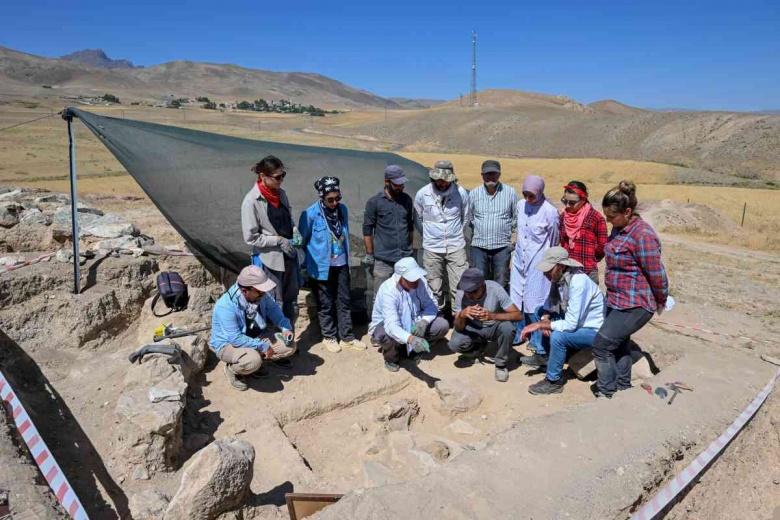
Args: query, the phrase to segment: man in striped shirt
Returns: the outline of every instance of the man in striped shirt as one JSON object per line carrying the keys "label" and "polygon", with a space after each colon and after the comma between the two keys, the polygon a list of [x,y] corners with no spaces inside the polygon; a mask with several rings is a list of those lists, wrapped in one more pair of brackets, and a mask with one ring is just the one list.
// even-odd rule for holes
{"label": "man in striped shirt", "polygon": [[471,265],[485,273],[487,278],[496,282],[507,291],[509,280],[509,264],[512,250],[511,235],[516,226],[516,208],[518,201],[518,195],[514,188],[500,183],[501,167],[499,161],[487,160],[482,165],[481,170],[483,185],[476,188],[469,193],[472,219],[473,235],[471,246]]}

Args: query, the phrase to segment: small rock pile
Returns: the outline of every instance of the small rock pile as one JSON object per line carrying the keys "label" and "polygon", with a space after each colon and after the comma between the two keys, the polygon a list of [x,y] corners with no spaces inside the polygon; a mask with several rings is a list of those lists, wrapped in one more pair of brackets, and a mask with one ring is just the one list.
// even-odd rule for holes
{"label": "small rock pile", "polygon": [[[44,251],[62,249],[73,240],[71,207],[69,197],[63,194],[28,188],[12,188],[2,187],[0,191],[0,251],[11,252],[19,252]],[[116,248],[138,248],[153,245],[154,241],[149,237],[143,236],[135,226],[118,215],[107,213],[79,202],[77,206],[79,230],[79,237],[83,247],[100,254],[106,254]],[[57,256],[59,261],[72,262],[72,255]]]}

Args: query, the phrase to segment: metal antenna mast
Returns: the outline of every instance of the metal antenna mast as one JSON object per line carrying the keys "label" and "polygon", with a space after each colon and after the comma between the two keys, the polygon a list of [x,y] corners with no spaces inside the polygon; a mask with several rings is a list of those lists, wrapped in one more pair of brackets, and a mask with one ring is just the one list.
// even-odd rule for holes
{"label": "metal antenna mast", "polygon": [[477,35],[476,31],[472,31],[472,63],[471,86],[471,95],[470,104],[473,108],[478,106],[477,97],[477,90],[476,73],[477,69],[476,60],[476,53]]}

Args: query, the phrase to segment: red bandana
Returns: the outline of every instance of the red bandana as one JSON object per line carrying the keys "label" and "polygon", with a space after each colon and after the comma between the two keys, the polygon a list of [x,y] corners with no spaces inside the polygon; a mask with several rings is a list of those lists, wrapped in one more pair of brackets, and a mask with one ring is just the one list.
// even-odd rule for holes
{"label": "red bandana", "polygon": [[278,208],[280,203],[280,199],[278,190],[274,191],[269,190],[262,182],[261,180],[258,180],[257,183],[259,189],[264,198],[275,208]]}

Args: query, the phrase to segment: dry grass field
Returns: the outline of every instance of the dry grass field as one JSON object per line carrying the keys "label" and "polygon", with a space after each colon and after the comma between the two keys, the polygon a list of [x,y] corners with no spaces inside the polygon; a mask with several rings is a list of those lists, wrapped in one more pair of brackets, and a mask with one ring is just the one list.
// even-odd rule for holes
{"label": "dry grass field", "polygon": [[[545,177],[551,199],[557,201],[563,185],[574,178],[586,183],[594,199],[599,201],[603,193],[622,179],[632,179],[637,183],[639,200],[662,199],[703,204],[719,212],[737,225],[736,231],[679,230],[675,232],[700,240],[769,251],[780,251],[780,191],[776,190],[680,185],[673,183],[675,167],[658,163],[623,160],[595,159],[544,159],[530,158],[516,159],[500,158],[504,172],[503,181],[519,189],[526,174],[535,173]],[[332,136],[327,132],[332,128],[384,118],[384,112],[352,112],[321,118],[296,115],[218,112],[199,109],[176,110],[134,106],[121,108],[84,107],[95,113],[178,126],[240,137],[320,146],[374,150],[391,150],[393,146],[375,140]],[[69,190],[66,124],[56,116],[41,121],[0,132],[0,186],[35,186],[60,191]],[[138,186],[102,144],[79,122],[74,125],[77,144],[77,164],[79,175],[79,192],[144,196]],[[462,186],[472,188],[480,182],[479,169],[484,156],[447,153],[417,153],[398,150],[401,155],[427,166],[440,158],[452,159]],[[0,105],[0,129],[61,109],[52,103],[36,101],[37,106],[17,103]],[[747,209],[744,228],[738,228],[744,203]],[[388,118],[396,116],[389,111]]]}

